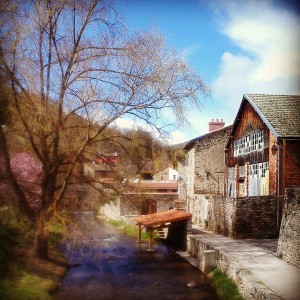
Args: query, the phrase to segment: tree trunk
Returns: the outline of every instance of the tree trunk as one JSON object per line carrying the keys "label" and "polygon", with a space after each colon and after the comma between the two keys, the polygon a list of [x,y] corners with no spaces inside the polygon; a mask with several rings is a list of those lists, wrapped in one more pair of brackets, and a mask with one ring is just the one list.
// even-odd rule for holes
{"label": "tree trunk", "polygon": [[39,258],[44,259],[48,259],[48,223],[46,222],[46,218],[44,214],[41,214],[37,220],[36,226],[35,241],[34,248],[34,252]]}

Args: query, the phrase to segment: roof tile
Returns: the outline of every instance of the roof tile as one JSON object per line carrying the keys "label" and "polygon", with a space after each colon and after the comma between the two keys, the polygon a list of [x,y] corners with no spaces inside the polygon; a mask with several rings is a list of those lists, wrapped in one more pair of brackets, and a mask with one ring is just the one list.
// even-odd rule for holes
{"label": "roof tile", "polygon": [[256,94],[249,94],[245,95],[248,100],[252,101],[255,105],[265,117],[266,119],[277,133],[279,137],[287,138],[288,137],[300,137],[300,95],[278,95]]}

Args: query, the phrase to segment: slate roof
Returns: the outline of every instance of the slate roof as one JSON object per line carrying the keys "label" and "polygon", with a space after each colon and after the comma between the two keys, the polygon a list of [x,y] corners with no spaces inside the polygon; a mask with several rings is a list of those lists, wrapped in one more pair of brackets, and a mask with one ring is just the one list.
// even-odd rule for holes
{"label": "slate roof", "polygon": [[189,151],[190,150],[194,147],[196,143],[205,139],[205,138],[212,137],[214,135],[232,128],[234,126],[232,125],[228,125],[228,126],[218,129],[215,130],[207,133],[201,136],[195,138],[186,142],[183,147],[183,150]]}
{"label": "slate roof", "polygon": [[278,95],[256,94],[245,94],[242,103],[241,108],[245,98],[249,102],[260,116],[265,123],[276,137],[283,138],[300,138],[300,95]]}

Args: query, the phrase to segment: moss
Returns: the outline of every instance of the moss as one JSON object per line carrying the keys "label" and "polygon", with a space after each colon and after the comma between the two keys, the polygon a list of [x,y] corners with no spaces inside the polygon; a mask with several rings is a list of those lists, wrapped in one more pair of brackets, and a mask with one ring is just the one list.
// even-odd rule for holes
{"label": "moss", "polygon": [[221,299],[226,300],[243,300],[243,298],[240,294],[234,282],[226,275],[219,270],[218,269],[214,269],[213,271],[208,274],[211,279],[215,288],[216,288],[217,292]]}

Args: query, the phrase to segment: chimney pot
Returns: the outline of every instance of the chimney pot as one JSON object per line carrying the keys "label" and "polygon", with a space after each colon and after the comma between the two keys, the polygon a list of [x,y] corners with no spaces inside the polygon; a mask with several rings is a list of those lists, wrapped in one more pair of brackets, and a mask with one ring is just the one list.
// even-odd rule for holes
{"label": "chimney pot", "polygon": [[209,132],[223,128],[225,124],[225,122],[223,122],[223,119],[220,119],[220,122],[219,119],[211,119],[211,122],[209,122]]}

